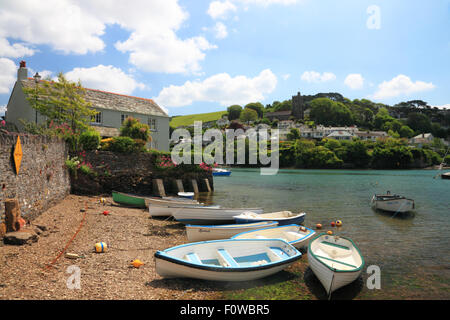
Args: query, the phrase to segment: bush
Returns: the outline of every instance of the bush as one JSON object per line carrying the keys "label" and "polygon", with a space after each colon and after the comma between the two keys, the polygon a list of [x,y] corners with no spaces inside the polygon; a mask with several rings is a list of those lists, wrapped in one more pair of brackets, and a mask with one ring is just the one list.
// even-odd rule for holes
{"label": "bush", "polygon": [[111,139],[111,140],[104,144],[103,149],[103,150],[122,153],[132,153],[142,151],[140,145],[133,139],[129,137],[125,136],[119,136],[121,137],[116,137]]}
{"label": "bush", "polygon": [[133,139],[139,139],[145,141],[150,141],[151,139],[150,135],[149,126],[145,124],[140,123],[139,120],[131,117],[129,117],[124,121],[122,126],[120,130],[120,136],[127,137],[129,137]]}
{"label": "bush", "polygon": [[87,151],[91,150],[95,150],[99,147],[101,139],[99,132],[93,129],[89,129],[81,133],[79,140],[83,150],[87,150]]}

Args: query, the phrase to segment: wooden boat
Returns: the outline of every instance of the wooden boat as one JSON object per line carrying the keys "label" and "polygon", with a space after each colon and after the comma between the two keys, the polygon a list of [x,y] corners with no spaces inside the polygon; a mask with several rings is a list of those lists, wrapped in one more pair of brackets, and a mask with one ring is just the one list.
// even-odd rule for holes
{"label": "wooden boat", "polygon": [[308,260],[310,267],[324,287],[329,296],[334,291],[356,280],[360,275],[365,264],[364,259],[359,250],[350,238],[332,236],[322,233],[311,239],[308,248]]}
{"label": "wooden boat", "polygon": [[191,199],[193,199],[195,194],[194,192],[178,192],[178,196],[182,198]]}
{"label": "wooden boat", "polygon": [[168,208],[173,210],[171,215],[178,221],[185,224],[203,224],[207,225],[216,224],[225,224],[234,222],[234,216],[239,215],[246,211],[251,211],[259,213],[264,211],[260,208],[223,208],[219,206],[202,206],[204,207],[196,206],[198,207],[178,206],[179,207],[168,206]]}
{"label": "wooden boat", "polygon": [[156,273],[165,278],[192,278],[219,281],[249,281],[269,276],[282,270],[301,258],[301,253],[285,241],[278,239],[245,239],[235,240],[228,239],[224,240],[205,241],[186,244],[155,252]]}
{"label": "wooden boat", "polygon": [[229,170],[221,168],[213,168],[212,171],[213,176],[230,176],[231,174],[231,170]]}
{"label": "wooden boat", "polygon": [[290,225],[270,227],[261,229],[243,232],[233,236],[232,239],[270,239],[275,238],[284,240],[298,249],[307,247],[310,239],[315,235],[315,231],[311,229],[295,224]]}
{"label": "wooden boat", "polygon": [[450,172],[446,172],[446,173],[441,174],[441,178],[444,179],[450,179]]}
{"label": "wooden boat", "polygon": [[188,207],[193,208],[201,208],[205,207],[212,208],[219,208],[221,207],[217,205],[213,206],[208,206],[203,204],[197,203],[189,203],[178,201],[173,201],[161,203],[155,203],[152,200],[149,204],[149,210],[150,216],[154,217],[163,216],[168,216],[166,217],[172,216],[174,211],[178,208]]}
{"label": "wooden boat", "polygon": [[405,198],[404,196],[396,195],[392,195],[388,192],[387,194],[383,195],[374,195],[371,200],[371,204],[372,208],[386,211],[404,213],[402,212],[407,212],[413,210],[415,206],[414,200]]}
{"label": "wooden boat", "polygon": [[134,195],[119,192],[115,191],[112,191],[112,195],[113,201],[122,205],[139,208],[146,208],[146,204],[145,197]]}
{"label": "wooden boat", "polygon": [[247,212],[243,212],[242,214],[234,216],[236,223],[246,223],[262,221],[274,221],[278,222],[278,225],[299,224],[303,223],[304,219],[305,219],[306,213],[302,212],[303,213],[293,213],[290,211],[283,211],[268,213],[262,213],[250,212],[250,210]]}
{"label": "wooden boat", "polygon": [[277,222],[267,221],[263,221],[265,222],[260,222],[241,224],[215,225],[186,225],[187,240],[190,242],[223,239],[227,239],[235,235],[243,232],[248,231],[264,228],[277,226],[279,224]]}

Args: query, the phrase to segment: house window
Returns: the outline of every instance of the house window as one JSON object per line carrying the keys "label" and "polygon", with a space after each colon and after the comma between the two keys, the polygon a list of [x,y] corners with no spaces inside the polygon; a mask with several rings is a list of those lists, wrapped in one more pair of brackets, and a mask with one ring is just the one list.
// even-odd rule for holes
{"label": "house window", "polygon": [[156,119],[152,118],[148,118],[148,125],[151,131],[157,131],[156,123]]}
{"label": "house window", "polygon": [[128,117],[129,116],[125,114],[121,114],[121,124],[123,124],[123,123]]}
{"label": "house window", "polygon": [[102,122],[102,112],[100,112],[96,113],[93,117],[92,115],[92,119],[91,122],[94,124],[101,124]]}

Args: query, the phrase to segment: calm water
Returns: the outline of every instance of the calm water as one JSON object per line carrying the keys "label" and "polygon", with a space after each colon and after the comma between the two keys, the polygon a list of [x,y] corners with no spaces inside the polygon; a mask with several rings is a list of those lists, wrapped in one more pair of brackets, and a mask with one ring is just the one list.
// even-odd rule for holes
{"label": "calm water", "polygon": [[[437,172],[433,170],[281,170],[274,176],[261,176],[258,169],[233,169],[231,177],[214,177],[215,192],[210,200],[214,203],[229,207],[262,207],[266,212],[288,210],[295,212],[303,211],[307,213],[305,226],[314,227],[318,223],[322,223],[324,230],[333,230],[336,234],[352,238],[361,250],[366,261],[366,266],[374,264],[380,266],[382,275],[391,278],[400,273],[436,272],[448,280],[450,271],[450,180],[433,179]],[[417,207],[413,213],[394,216],[374,211],[370,207],[370,201],[373,194],[388,191],[414,199]],[[342,220],[343,226],[339,228],[331,228],[330,221]]]}

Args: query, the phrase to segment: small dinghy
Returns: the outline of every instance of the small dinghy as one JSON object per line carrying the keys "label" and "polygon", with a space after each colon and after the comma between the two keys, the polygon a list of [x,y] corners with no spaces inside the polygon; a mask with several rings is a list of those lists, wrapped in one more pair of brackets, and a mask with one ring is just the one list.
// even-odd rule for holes
{"label": "small dinghy", "polygon": [[250,231],[258,229],[277,226],[278,224],[277,222],[269,221],[263,221],[265,222],[260,222],[241,224],[214,225],[186,225],[187,240],[190,242],[223,239],[227,239],[235,235],[246,231]]}
{"label": "small dinghy", "polygon": [[155,197],[149,197],[130,194],[114,191],[112,191],[112,197],[114,202],[129,207],[144,208],[148,207],[150,203],[169,203],[174,204],[172,203],[182,202],[183,204],[190,203],[198,204],[199,203],[195,200],[179,197],[165,197],[161,198]]}
{"label": "small dinghy", "polygon": [[178,192],[178,196],[182,198],[191,199],[193,199],[195,194],[194,192]]}
{"label": "small dinghy", "polygon": [[238,223],[246,223],[264,221],[274,221],[278,222],[278,225],[299,224],[303,223],[306,213],[293,213],[290,211],[284,211],[268,213],[263,213],[251,212],[250,210],[234,217],[237,224]]}
{"label": "small dinghy", "polygon": [[229,170],[221,168],[213,168],[212,171],[213,176],[230,176],[231,174],[231,170]]}
{"label": "small dinghy", "polygon": [[394,194],[395,195],[391,195],[389,191],[384,195],[379,195],[375,194],[371,200],[371,204],[372,208],[381,210],[385,211],[402,213],[406,212],[411,211],[415,208],[414,200],[405,198],[407,197]]}
{"label": "small dinghy", "polygon": [[[201,204],[197,201],[183,198],[180,198],[183,200],[175,200],[153,199],[148,199],[148,204],[150,216],[154,217],[163,216],[172,216],[173,208],[180,207],[205,207],[205,205]],[[215,206],[218,207],[220,206]]]}
{"label": "small dinghy", "polygon": [[293,224],[283,226],[269,227],[261,229],[243,232],[232,237],[232,239],[281,239],[286,241],[298,249],[302,248],[307,247],[310,239],[315,235],[315,231],[306,227]]}
{"label": "small dinghy", "polygon": [[[206,206],[202,207],[198,206],[197,207],[193,206],[179,206],[177,207],[169,206],[168,209],[172,209],[172,216],[178,221],[185,224],[201,224],[205,225],[218,224],[228,224],[234,222],[234,216],[242,214],[243,212],[250,211],[260,213],[264,211],[260,208],[223,208],[219,206]],[[253,222],[258,222],[256,221],[250,221]]]}
{"label": "small dinghy", "polygon": [[296,261],[301,258],[301,253],[296,249],[285,241],[278,239],[268,239],[264,240],[252,239],[228,240],[219,240],[207,241],[185,244],[160,251],[155,252],[155,260],[156,272],[161,276],[165,278],[193,278],[206,280],[223,281],[248,281],[262,278],[278,272],[284,269]]}
{"label": "small dinghy", "polygon": [[324,287],[329,296],[334,291],[352,282],[358,278],[361,273],[365,263],[363,257],[358,249],[351,239],[343,237],[333,236],[322,233],[310,241],[308,248],[308,259],[310,267]]}

